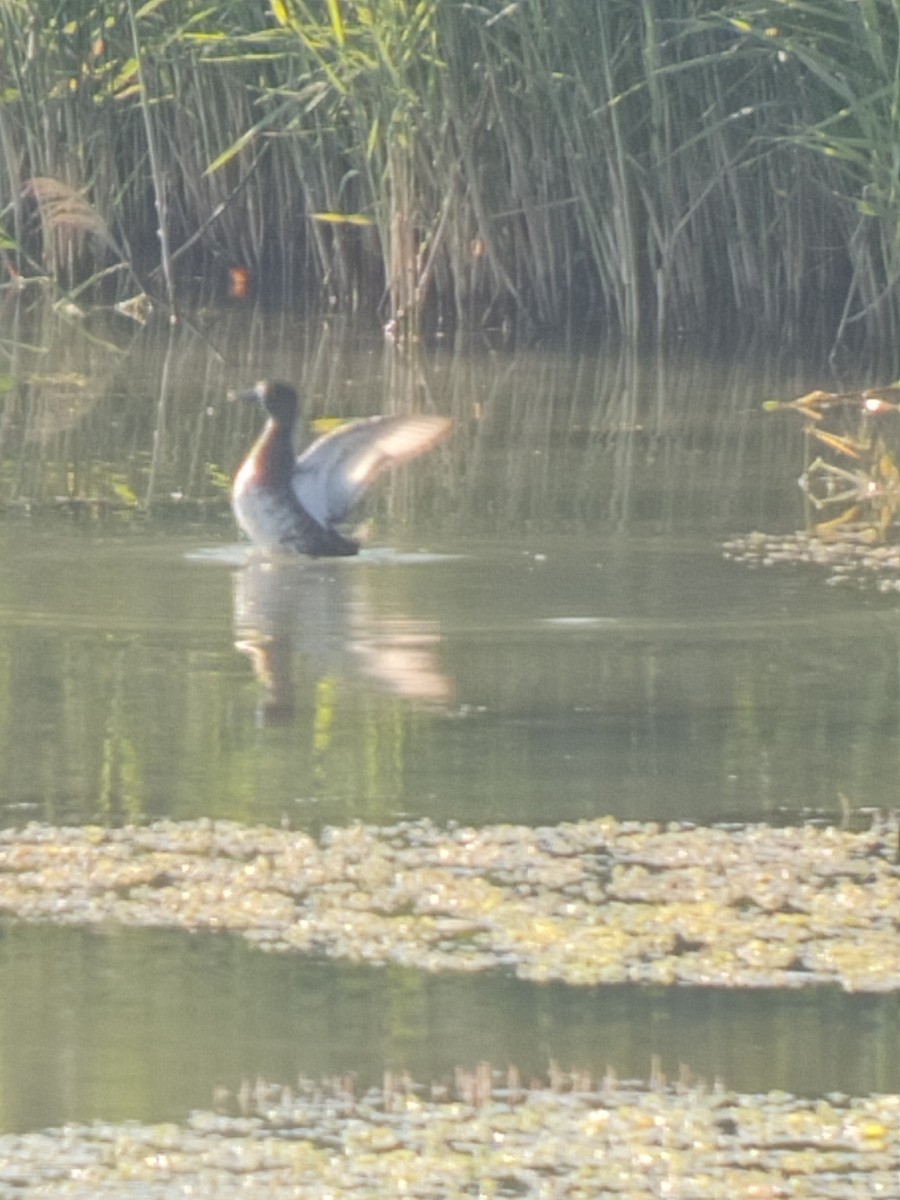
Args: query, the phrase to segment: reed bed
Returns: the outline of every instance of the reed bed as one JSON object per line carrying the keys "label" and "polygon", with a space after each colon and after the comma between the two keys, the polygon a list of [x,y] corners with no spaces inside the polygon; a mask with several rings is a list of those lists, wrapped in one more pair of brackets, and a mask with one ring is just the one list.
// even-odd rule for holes
{"label": "reed bed", "polygon": [[49,0],[3,0],[0,9],[0,256],[6,287],[39,274],[67,295],[120,299],[143,291],[171,305],[250,287],[262,296],[378,312],[398,335],[434,326],[557,326],[577,317],[636,331],[681,332],[736,325],[894,339],[898,325],[900,162],[895,152],[900,121],[900,15],[891,0],[730,3],[572,0],[383,0],[378,5],[339,0],[146,0],[84,0],[63,8]]}

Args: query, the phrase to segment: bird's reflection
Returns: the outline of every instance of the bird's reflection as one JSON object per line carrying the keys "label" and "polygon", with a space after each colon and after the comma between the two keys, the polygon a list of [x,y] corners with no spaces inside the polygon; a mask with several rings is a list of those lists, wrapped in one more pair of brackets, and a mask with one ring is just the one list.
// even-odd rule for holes
{"label": "bird's reflection", "polygon": [[390,694],[430,705],[442,705],[450,699],[452,690],[448,678],[439,668],[436,652],[441,638],[434,622],[408,616],[375,614],[367,596],[365,572],[347,563],[253,557],[234,574],[233,615],[236,647],[250,658],[257,678],[266,691],[258,711],[264,723],[289,723],[295,714],[298,687],[314,688],[321,678],[331,676],[362,679]]}

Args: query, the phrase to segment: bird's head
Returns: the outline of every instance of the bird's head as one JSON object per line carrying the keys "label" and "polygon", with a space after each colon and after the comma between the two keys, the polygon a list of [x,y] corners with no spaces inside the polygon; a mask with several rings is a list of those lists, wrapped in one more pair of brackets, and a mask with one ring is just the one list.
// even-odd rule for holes
{"label": "bird's head", "polygon": [[297,406],[297,394],[293,386],[284,382],[263,380],[259,382],[252,388],[239,394],[238,399],[253,401],[261,405],[273,420],[290,425],[295,418]]}

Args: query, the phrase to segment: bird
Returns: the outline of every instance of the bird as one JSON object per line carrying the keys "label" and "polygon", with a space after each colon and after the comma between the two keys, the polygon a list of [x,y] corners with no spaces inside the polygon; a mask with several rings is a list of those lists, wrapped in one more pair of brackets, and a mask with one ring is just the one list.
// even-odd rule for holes
{"label": "bird", "polygon": [[295,388],[287,382],[263,380],[238,397],[259,403],[267,414],[265,426],[235,475],[232,490],[232,506],[238,524],[252,543],[268,551],[287,550],[315,557],[356,555],[361,544],[337,528],[376,477],[386,468],[426,452],[450,434],[451,419],[430,414],[377,416],[349,422],[316,439],[296,458],[293,444],[298,400]]}

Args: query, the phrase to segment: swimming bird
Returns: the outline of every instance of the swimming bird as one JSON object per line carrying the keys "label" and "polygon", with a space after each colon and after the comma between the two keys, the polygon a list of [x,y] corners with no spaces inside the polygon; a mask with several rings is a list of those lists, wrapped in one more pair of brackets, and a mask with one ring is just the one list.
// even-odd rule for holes
{"label": "swimming bird", "polygon": [[264,380],[239,398],[257,401],[267,413],[266,424],[234,478],[231,501],[238,524],[252,542],[267,549],[289,549],[313,556],[355,555],[360,543],[342,534],[337,527],[375,478],[386,468],[426,452],[450,433],[451,420],[433,415],[379,416],[344,424],[314,441],[299,457],[295,457],[293,437],[297,406],[297,391],[288,383]]}

